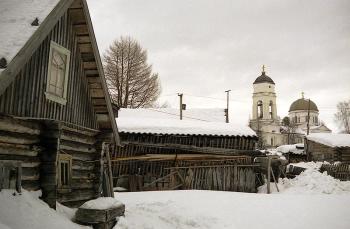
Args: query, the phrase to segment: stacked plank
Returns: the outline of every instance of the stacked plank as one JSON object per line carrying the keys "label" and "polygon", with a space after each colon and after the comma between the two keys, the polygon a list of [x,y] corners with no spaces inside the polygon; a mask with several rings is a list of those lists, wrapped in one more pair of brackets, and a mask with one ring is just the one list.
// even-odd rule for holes
{"label": "stacked plank", "polygon": [[22,172],[22,187],[28,190],[37,190],[41,187],[39,186],[40,170],[40,160],[39,155],[43,148],[39,146],[40,138],[40,125],[36,122],[31,122],[14,118],[9,116],[0,115],[0,160],[19,161],[21,162]]}

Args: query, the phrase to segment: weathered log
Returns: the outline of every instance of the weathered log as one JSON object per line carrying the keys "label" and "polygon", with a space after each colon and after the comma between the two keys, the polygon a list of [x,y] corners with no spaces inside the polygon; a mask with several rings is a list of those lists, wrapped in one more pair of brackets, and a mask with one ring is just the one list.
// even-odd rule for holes
{"label": "weathered log", "polygon": [[39,141],[39,140],[38,136],[25,134],[9,132],[7,131],[1,131],[0,129],[0,142],[4,143],[17,144],[22,144],[26,145],[38,143]]}
{"label": "weathered log", "polygon": [[72,168],[75,170],[93,170],[97,168],[97,163],[95,162],[89,162],[78,160],[74,160],[73,158],[72,164]]}
{"label": "weathered log", "polygon": [[59,150],[66,150],[78,152],[91,153],[95,153],[96,151],[95,147],[92,145],[90,145],[79,143],[70,142],[65,140],[60,140]]}
{"label": "weathered log", "polygon": [[80,128],[80,129],[68,127],[69,126],[62,125],[61,128],[62,130],[71,132],[76,133],[78,133],[89,136],[94,136],[100,132],[97,130],[95,130],[87,128]]}
{"label": "weathered log", "polygon": [[0,154],[9,155],[13,155],[30,156],[37,156],[39,151],[38,149],[30,149],[30,147],[25,147],[22,145],[15,145],[22,148],[19,148],[11,146],[11,144],[0,143]]}
{"label": "weathered log", "polygon": [[13,132],[30,134],[35,135],[39,135],[40,133],[40,125],[34,122],[30,122],[13,118],[8,116],[4,116],[0,115],[0,130],[5,131]]}
{"label": "weathered log", "polygon": [[72,170],[72,178],[75,179],[96,179],[98,177],[98,173],[96,171],[90,170],[92,171],[76,170]]}
{"label": "weathered log", "polygon": [[76,201],[89,200],[93,199],[97,197],[97,193],[95,190],[87,189],[83,189],[79,190],[75,190],[69,193],[62,194],[58,193],[57,196],[57,201],[61,203],[72,202]]}
{"label": "weathered log", "polygon": [[88,135],[84,135],[79,133],[74,133],[67,131],[63,131],[60,137],[62,140],[66,140],[69,141],[82,143],[86,144],[91,145],[95,144],[95,140],[94,137]]}
{"label": "weathered log", "polygon": [[98,180],[94,179],[91,179],[73,178],[70,186],[72,190],[83,189],[90,189],[97,190],[98,188]]}

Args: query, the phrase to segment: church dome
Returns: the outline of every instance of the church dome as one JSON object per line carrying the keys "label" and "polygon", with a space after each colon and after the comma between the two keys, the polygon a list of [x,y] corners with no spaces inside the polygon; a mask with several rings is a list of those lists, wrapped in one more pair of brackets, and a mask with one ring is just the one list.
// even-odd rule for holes
{"label": "church dome", "polygon": [[[293,111],[302,110],[308,110],[309,103],[308,99],[300,98],[292,103],[290,107],[289,112]],[[310,111],[319,111],[316,105],[313,101],[310,100]]]}
{"label": "church dome", "polygon": [[258,77],[256,79],[253,84],[266,83],[275,84],[273,80],[268,76],[265,73],[265,66],[263,66],[262,74]]}

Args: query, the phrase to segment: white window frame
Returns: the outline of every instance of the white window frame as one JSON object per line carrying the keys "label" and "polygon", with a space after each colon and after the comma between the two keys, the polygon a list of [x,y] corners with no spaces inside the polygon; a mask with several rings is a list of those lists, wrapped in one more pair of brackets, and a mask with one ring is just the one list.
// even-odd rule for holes
{"label": "white window frame", "polygon": [[[51,41],[50,44],[50,48],[48,65],[47,80],[46,90],[45,94],[47,99],[61,104],[66,106],[67,100],[67,92],[68,78],[69,72],[70,58],[70,54],[71,52],[69,50],[53,41]],[[51,77],[52,58],[53,50],[54,50],[66,56],[66,62],[64,78],[63,96],[62,97],[57,95],[50,92],[49,91],[49,84]]]}

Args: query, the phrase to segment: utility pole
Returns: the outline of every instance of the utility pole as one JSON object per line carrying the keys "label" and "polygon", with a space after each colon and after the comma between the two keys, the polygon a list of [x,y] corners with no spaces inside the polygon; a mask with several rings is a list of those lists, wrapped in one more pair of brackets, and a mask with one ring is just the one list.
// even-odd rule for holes
{"label": "utility pole", "polygon": [[258,148],[261,149],[262,149],[263,144],[262,143],[262,136],[260,130],[260,116],[258,116],[257,119],[257,127],[258,143]]}
{"label": "utility pole", "polygon": [[229,92],[232,90],[227,90],[225,91],[227,95],[227,106],[225,114],[226,118],[226,123],[229,123]]}
{"label": "utility pole", "polygon": [[178,93],[178,95],[180,98],[180,120],[182,120],[182,111],[183,105],[182,104],[183,94],[182,93]]}
{"label": "utility pole", "polygon": [[309,131],[310,127],[309,123],[310,117],[310,99],[308,99],[308,106],[307,121],[307,135],[309,135]]}
{"label": "utility pole", "polygon": [[267,160],[267,194],[270,194],[271,193],[270,188],[271,172],[271,157],[269,154],[267,157],[268,162]]}

